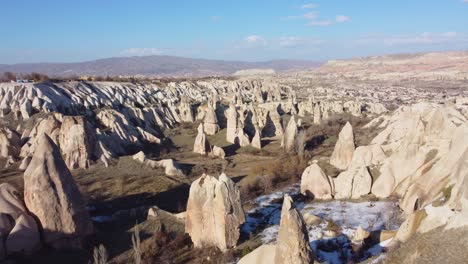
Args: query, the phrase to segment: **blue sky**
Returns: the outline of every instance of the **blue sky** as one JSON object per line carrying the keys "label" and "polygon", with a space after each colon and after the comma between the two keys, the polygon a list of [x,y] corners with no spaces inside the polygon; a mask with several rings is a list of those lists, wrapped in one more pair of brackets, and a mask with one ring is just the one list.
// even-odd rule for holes
{"label": "blue sky", "polygon": [[54,0],[16,0],[2,1],[0,17],[0,64],[28,62],[65,62],[82,61],[109,57],[149,55],[153,54],[182,56],[200,58],[255,61],[274,59],[295,59],[322,60],[392,53],[443,50],[468,50],[468,0],[392,0],[318,0],[314,1],[258,0],[217,1],[211,0],[184,1],[134,0],[84,0],[76,1]]}

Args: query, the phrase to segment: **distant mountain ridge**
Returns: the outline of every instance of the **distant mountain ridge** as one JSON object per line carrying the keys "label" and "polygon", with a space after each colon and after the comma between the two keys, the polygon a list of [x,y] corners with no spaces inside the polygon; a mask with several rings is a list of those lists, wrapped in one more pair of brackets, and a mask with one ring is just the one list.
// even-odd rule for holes
{"label": "distant mountain ridge", "polygon": [[6,72],[25,73],[36,72],[59,77],[70,75],[112,76],[121,75],[170,76],[199,76],[230,75],[240,70],[257,69],[272,69],[278,72],[283,72],[293,70],[306,70],[320,66],[321,62],[312,61],[290,60],[274,60],[262,62],[226,61],[220,60],[198,59],[170,56],[150,55],[152,56],[130,57],[119,57],[100,59],[91,61],[68,63],[26,63],[6,65],[7,64],[0,64],[0,72]]}

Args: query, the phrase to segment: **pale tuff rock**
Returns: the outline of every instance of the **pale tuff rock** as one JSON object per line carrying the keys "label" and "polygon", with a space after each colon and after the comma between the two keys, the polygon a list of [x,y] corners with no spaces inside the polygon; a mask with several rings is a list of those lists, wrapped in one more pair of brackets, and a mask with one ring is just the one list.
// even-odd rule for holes
{"label": "pale tuff rock", "polygon": [[58,118],[60,118],[60,115],[49,115],[48,117],[38,122],[36,126],[27,134],[23,133],[22,138],[30,138],[27,143],[22,146],[20,156],[23,157],[32,156],[38,144],[38,141],[41,135],[45,134],[49,136],[53,140],[55,144],[58,144],[58,140],[60,133],[60,128],[61,124]]}
{"label": "pale tuff rock", "polygon": [[337,199],[357,199],[364,195],[370,194],[372,183],[372,178],[367,168],[368,167],[358,167],[356,168],[351,168],[339,174],[334,180],[335,191],[334,196]]}
{"label": "pale tuff rock", "polygon": [[304,171],[301,177],[301,193],[305,195],[311,196],[318,199],[332,199],[332,189],[328,178],[326,174],[322,170],[318,164],[314,163],[307,167]]}
{"label": "pale tuff rock", "polygon": [[425,233],[430,231],[438,227],[445,226],[456,213],[450,209],[447,205],[436,207],[430,205],[424,208],[424,212],[426,213],[426,217],[422,220],[417,230],[418,233]]}
{"label": "pale tuff rock", "polygon": [[314,108],[313,123],[319,125],[322,123],[321,111],[320,106],[319,104],[316,104]]}
{"label": "pale tuff rock", "polygon": [[418,228],[423,220],[427,215],[423,209],[422,211],[418,211],[414,212],[408,216],[408,217],[402,224],[398,230],[392,242],[393,243],[401,242],[405,242],[415,234],[416,234]]}
{"label": "pale tuff rock", "polygon": [[304,264],[313,262],[314,256],[312,249],[310,248],[307,230],[300,212],[295,208],[291,197],[286,194],[284,198],[281,214],[280,228],[278,233],[274,264],[304,263]]}
{"label": "pale tuff rock", "polygon": [[60,129],[59,142],[60,148],[64,156],[65,163],[69,169],[82,168],[88,168],[92,159],[92,154],[94,151],[95,141],[94,132],[86,121],[84,117],[80,116],[75,117],[69,116],[65,116]]}
{"label": "pale tuff rock", "polygon": [[37,251],[40,247],[40,238],[38,228],[36,223],[34,219],[28,214],[25,212],[15,220],[15,225],[8,235],[5,244],[6,251],[8,255],[17,254],[24,254],[29,255]]}
{"label": "pale tuff rock", "polygon": [[359,226],[354,233],[353,236],[352,240],[356,242],[361,242],[365,240],[365,239],[369,237],[370,233],[362,228],[363,227]]}
{"label": "pale tuff rock", "polygon": [[329,118],[329,113],[328,109],[327,109],[323,111],[323,117],[322,115],[323,120],[328,120]]}
{"label": "pale tuff rock", "polygon": [[206,135],[204,131],[203,124],[200,124],[198,127],[198,133],[195,139],[193,152],[204,155],[208,154],[211,151],[210,146],[206,137]]}
{"label": "pale tuff rock", "polygon": [[9,128],[4,127],[6,128],[0,128],[0,157],[18,157],[20,153],[21,143],[20,135],[14,131],[9,129]]}
{"label": "pale tuff rock", "polygon": [[133,159],[153,168],[164,168],[165,170],[165,174],[168,176],[183,176],[184,174],[182,170],[180,169],[178,164],[172,159],[165,159],[157,161],[156,160],[152,160],[147,158],[143,151],[139,152],[133,156]]}
{"label": "pale tuff rock", "polygon": [[187,206],[185,231],[190,235],[195,247],[214,246],[224,251],[235,246],[240,234],[240,225],[245,222],[245,217],[240,198],[240,191],[233,181],[224,174],[217,178],[204,174],[191,185]]}
{"label": "pale tuff rock", "polygon": [[[413,211],[417,200],[418,206],[431,202],[435,195],[450,182],[454,182],[451,173],[456,164],[461,158],[466,147],[466,119],[457,111],[451,107],[426,104],[417,104],[410,107],[401,107],[390,117],[385,129],[374,138],[373,143],[381,144],[384,150],[393,153],[383,161],[380,170],[380,175],[372,188],[372,193],[379,197],[387,197],[394,194],[406,197],[402,205],[405,210]],[[426,199],[419,199],[422,195]]]}
{"label": "pale tuff rock", "polygon": [[165,169],[165,174],[168,176],[183,176],[184,174],[182,170],[180,169],[178,164],[172,159],[164,159],[155,162],[156,167],[161,167]]}
{"label": "pale tuff rock", "polygon": [[334,150],[330,159],[330,164],[336,167],[336,168],[344,170],[348,167],[352,159],[355,149],[353,129],[350,123],[348,121],[345,126],[344,126],[339,134],[337,143],[336,144]]}
{"label": "pale tuff rock", "polygon": [[28,156],[24,158],[21,162],[19,167],[18,168],[19,170],[24,171],[26,170],[32,158],[31,156]]}
{"label": "pale tuff rock", "polygon": [[14,219],[18,218],[22,213],[26,211],[26,210],[23,204],[19,198],[19,194],[17,190],[11,185],[7,183],[4,183],[0,184],[0,213],[5,214],[11,215]]}
{"label": "pale tuff rock", "polygon": [[298,132],[298,127],[296,122],[294,116],[292,116],[288,123],[281,142],[281,147],[287,152],[293,152],[295,149],[295,145],[296,139]]}
{"label": "pale tuff rock", "polygon": [[208,107],[206,110],[204,118],[204,130],[207,135],[215,135],[220,129],[219,125],[218,124],[218,120],[216,116],[215,109],[212,107]]}
{"label": "pale tuff rock", "polygon": [[456,182],[457,178],[460,174],[466,176],[468,155],[468,124],[463,124],[454,131],[454,133],[449,151],[440,159],[434,162],[430,168],[417,179],[418,174],[413,175],[413,178],[400,204],[400,207],[407,212],[411,212],[416,209],[422,208],[426,205],[434,201],[446,186],[451,185]]}
{"label": "pale tuff rock", "polygon": [[379,145],[370,145],[368,146],[361,146],[356,148],[354,152],[352,157],[352,161],[350,162],[350,166],[354,167],[365,166],[372,166],[380,164],[382,161],[386,159],[386,156],[381,146]]}
{"label": "pale tuff rock", "polygon": [[318,225],[322,222],[322,220],[321,218],[308,212],[303,215],[304,222],[305,222],[307,226]]}
{"label": "pale tuff rock", "polygon": [[252,147],[259,149],[263,148],[262,147],[261,140],[261,136],[260,132],[258,128],[255,129],[255,134],[253,138],[251,143]]}
{"label": "pale tuff rock", "polygon": [[236,135],[237,132],[238,114],[234,104],[231,103],[225,113],[227,122],[226,137],[226,141],[231,143],[235,143]]}
{"label": "pale tuff rock", "polygon": [[371,113],[374,114],[380,115],[381,114],[388,112],[387,108],[382,104],[380,103],[369,103],[368,105],[367,103],[366,111]]}
{"label": "pale tuff rock", "polygon": [[43,229],[43,235],[44,241],[56,248],[81,247],[83,239],[93,232],[93,227],[91,222],[82,197],[66,165],[62,159],[58,148],[54,143],[47,135],[43,134],[39,139],[37,147],[30,164],[24,174],[24,197],[26,205],[30,211],[40,222]]}
{"label": "pale tuff rock", "polygon": [[20,109],[21,115],[24,120],[29,119],[33,111],[32,105],[30,100],[26,100],[20,105]]}
{"label": "pale tuff rock", "polygon": [[360,117],[361,115],[362,108],[362,104],[361,102],[349,101],[344,104],[344,105],[347,109],[348,107],[348,112],[355,116]]}
{"label": "pale tuff rock", "polygon": [[239,260],[238,264],[273,264],[275,260],[275,256],[276,246],[274,245],[265,244],[260,246],[248,254],[243,257]]}
{"label": "pale tuff rock", "polygon": [[34,253],[40,246],[40,239],[37,224],[33,218],[28,214],[22,202],[16,189],[8,183],[0,184],[0,247],[0,259],[6,255],[17,254],[21,253],[28,254]]}
{"label": "pale tuff rock", "polygon": [[212,156],[217,157],[223,159],[225,159],[225,154],[226,156],[224,149],[220,147],[216,146],[213,146],[211,154]]}
{"label": "pale tuff rock", "polygon": [[460,161],[452,170],[459,173],[454,174],[452,179],[455,183],[452,188],[450,199],[448,203],[450,207],[458,212],[463,211],[468,213],[468,159],[465,155],[465,159]]}
{"label": "pale tuff rock", "polygon": [[239,127],[236,134],[237,138],[236,140],[240,147],[245,147],[250,145],[249,137],[248,137],[246,133],[244,133],[243,129]]}
{"label": "pale tuff rock", "polygon": [[181,223],[185,223],[185,216],[186,216],[185,212],[174,214],[167,211],[163,210],[156,206],[152,206],[152,207],[148,209],[148,214],[147,218],[158,218],[162,216],[168,216],[174,220],[175,221]]}
{"label": "pale tuff rock", "polygon": [[267,114],[265,123],[265,127],[263,131],[264,132],[266,136],[274,136],[278,137],[283,135],[284,132],[282,122],[282,118],[279,114],[277,109],[277,105],[273,106],[271,110],[269,110]]}
{"label": "pale tuff rock", "polygon": [[189,102],[187,102],[186,97],[183,97],[179,105],[178,109],[180,114],[180,118],[182,122],[192,123],[195,121],[194,114],[193,110]]}

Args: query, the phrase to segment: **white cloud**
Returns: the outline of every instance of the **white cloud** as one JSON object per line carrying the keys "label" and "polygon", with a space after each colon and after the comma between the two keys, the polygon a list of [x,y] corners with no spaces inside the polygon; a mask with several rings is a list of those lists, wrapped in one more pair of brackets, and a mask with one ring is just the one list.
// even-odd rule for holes
{"label": "white cloud", "polygon": [[318,7],[318,5],[311,3],[307,3],[309,4],[305,4],[301,6],[301,9],[310,9]]}
{"label": "white cloud", "polygon": [[279,44],[282,47],[296,47],[302,45],[304,41],[303,40],[302,38],[298,37],[284,37],[280,39]]}
{"label": "white cloud", "polygon": [[264,41],[263,37],[256,35],[249,35],[251,36],[247,36],[244,40],[249,43],[257,43],[264,42]]}
{"label": "white cloud", "polygon": [[211,19],[211,20],[216,22],[217,21],[221,20],[221,16],[214,15],[216,16],[212,16]]}
{"label": "white cloud", "polygon": [[165,53],[165,51],[161,49],[157,48],[130,48],[125,50],[124,49],[121,53],[122,55],[131,56],[141,56],[156,55],[160,55],[164,53]]}
{"label": "white cloud", "polygon": [[342,15],[337,15],[335,19],[336,19],[336,22],[341,23],[346,22],[350,20],[350,17]]}
{"label": "white cloud", "polygon": [[281,20],[289,20],[302,19],[313,20],[317,18],[319,13],[315,11],[311,11],[313,12],[308,12],[304,14],[300,15],[294,15],[283,17],[282,16]]}
{"label": "white cloud", "polygon": [[318,12],[309,12],[303,15],[303,17],[307,19],[312,20],[316,19],[318,16]]}
{"label": "white cloud", "polygon": [[329,26],[333,23],[329,20],[323,20],[319,21],[312,21],[306,24],[309,26],[322,27]]}

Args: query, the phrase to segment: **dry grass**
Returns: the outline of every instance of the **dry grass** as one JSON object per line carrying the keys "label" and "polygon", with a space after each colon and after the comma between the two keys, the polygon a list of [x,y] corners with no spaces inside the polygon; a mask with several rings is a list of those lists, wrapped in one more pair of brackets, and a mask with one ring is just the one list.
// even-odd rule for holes
{"label": "dry grass", "polygon": [[245,200],[263,194],[271,192],[282,184],[289,183],[294,183],[300,180],[301,175],[307,166],[308,165],[306,160],[298,156],[284,156],[284,157],[276,160],[255,165],[250,168],[249,176],[251,180],[249,182],[245,182],[241,187],[241,193]]}

